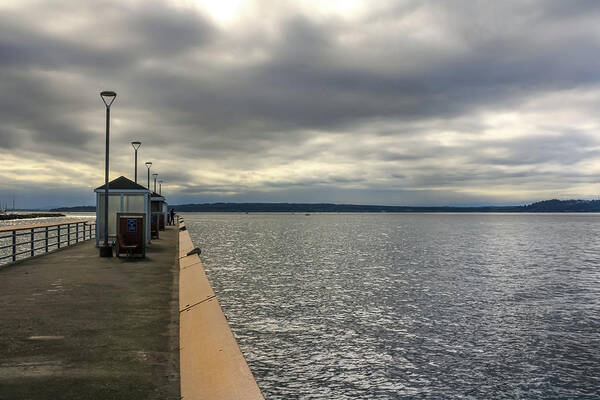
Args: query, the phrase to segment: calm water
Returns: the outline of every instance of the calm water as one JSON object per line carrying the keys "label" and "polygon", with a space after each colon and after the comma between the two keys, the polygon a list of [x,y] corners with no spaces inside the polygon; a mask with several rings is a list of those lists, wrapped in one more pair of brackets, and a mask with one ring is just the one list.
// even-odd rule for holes
{"label": "calm water", "polygon": [[208,274],[241,347],[266,399],[393,399],[416,398],[477,399],[576,399],[600,399],[600,215],[404,214],[257,214],[185,214],[187,226],[196,244],[200,246]]}
{"label": "calm water", "polygon": [[[26,225],[43,224],[50,223],[69,222],[75,220],[95,220],[96,217],[95,212],[63,212],[64,217],[55,217],[33,218],[22,219],[6,220],[0,220],[0,227],[7,226],[22,225]],[[33,212],[18,212],[18,214],[27,214]]]}

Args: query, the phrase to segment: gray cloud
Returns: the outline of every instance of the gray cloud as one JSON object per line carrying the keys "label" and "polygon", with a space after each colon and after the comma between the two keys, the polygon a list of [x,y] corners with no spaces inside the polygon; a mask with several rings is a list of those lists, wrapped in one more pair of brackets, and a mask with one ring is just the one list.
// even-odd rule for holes
{"label": "gray cloud", "polygon": [[172,194],[172,202],[187,199],[318,201],[348,200],[390,204],[428,203],[426,192],[442,203],[503,202],[531,200],[553,194],[590,196],[598,151],[596,132],[600,122],[594,114],[600,104],[598,23],[600,5],[596,2],[521,2],[411,1],[371,4],[358,15],[327,15],[283,2],[255,3],[255,8],[234,22],[223,23],[211,17],[210,11],[168,2],[105,2],[25,3],[7,7],[0,17],[0,117],[0,152],[21,161],[22,173],[13,164],[2,178],[12,186],[37,179],[27,166],[32,158],[41,165],[73,164],[62,171],[69,176],[74,191],[102,182],[104,111],[97,92],[109,88],[119,92],[113,111],[111,160],[113,174],[131,174],[131,140],[142,140],[141,161],[151,159]]}

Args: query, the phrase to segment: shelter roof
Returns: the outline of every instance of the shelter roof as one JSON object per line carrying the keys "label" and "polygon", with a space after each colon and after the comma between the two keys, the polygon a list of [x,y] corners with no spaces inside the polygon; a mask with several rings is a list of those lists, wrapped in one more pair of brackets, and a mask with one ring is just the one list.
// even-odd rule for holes
{"label": "shelter roof", "polygon": [[[123,176],[121,176],[109,182],[109,191],[144,191],[148,192],[149,190],[145,187]],[[105,190],[105,184],[95,189],[95,191],[101,191]]]}
{"label": "shelter roof", "polygon": [[165,201],[165,197],[155,192],[152,192],[151,195],[151,200],[154,201]]}

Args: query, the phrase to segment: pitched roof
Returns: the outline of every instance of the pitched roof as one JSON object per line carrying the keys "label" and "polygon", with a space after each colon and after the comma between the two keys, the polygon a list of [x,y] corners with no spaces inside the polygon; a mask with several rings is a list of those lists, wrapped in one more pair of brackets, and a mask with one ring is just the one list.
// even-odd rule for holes
{"label": "pitched roof", "polygon": [[[148,190],[147,188],[139,184],[132,181],[124,176],[121,176],[109,182],[109,191],[116,190]],[[105,189],[105,184],[95,189],[96,191]]]}

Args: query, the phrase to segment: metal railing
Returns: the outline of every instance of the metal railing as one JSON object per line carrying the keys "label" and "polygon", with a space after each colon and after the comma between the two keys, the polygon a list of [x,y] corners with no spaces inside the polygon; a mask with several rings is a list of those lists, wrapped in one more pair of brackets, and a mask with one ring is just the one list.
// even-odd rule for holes
{"label": "metal railing", "polygon": [[81,220],[76,221],[33,225],[24,225],[6,226],[0,227],[0,265],[4,265],[28,258],[54,251],[84,241],[95,238],[95,221]]}

